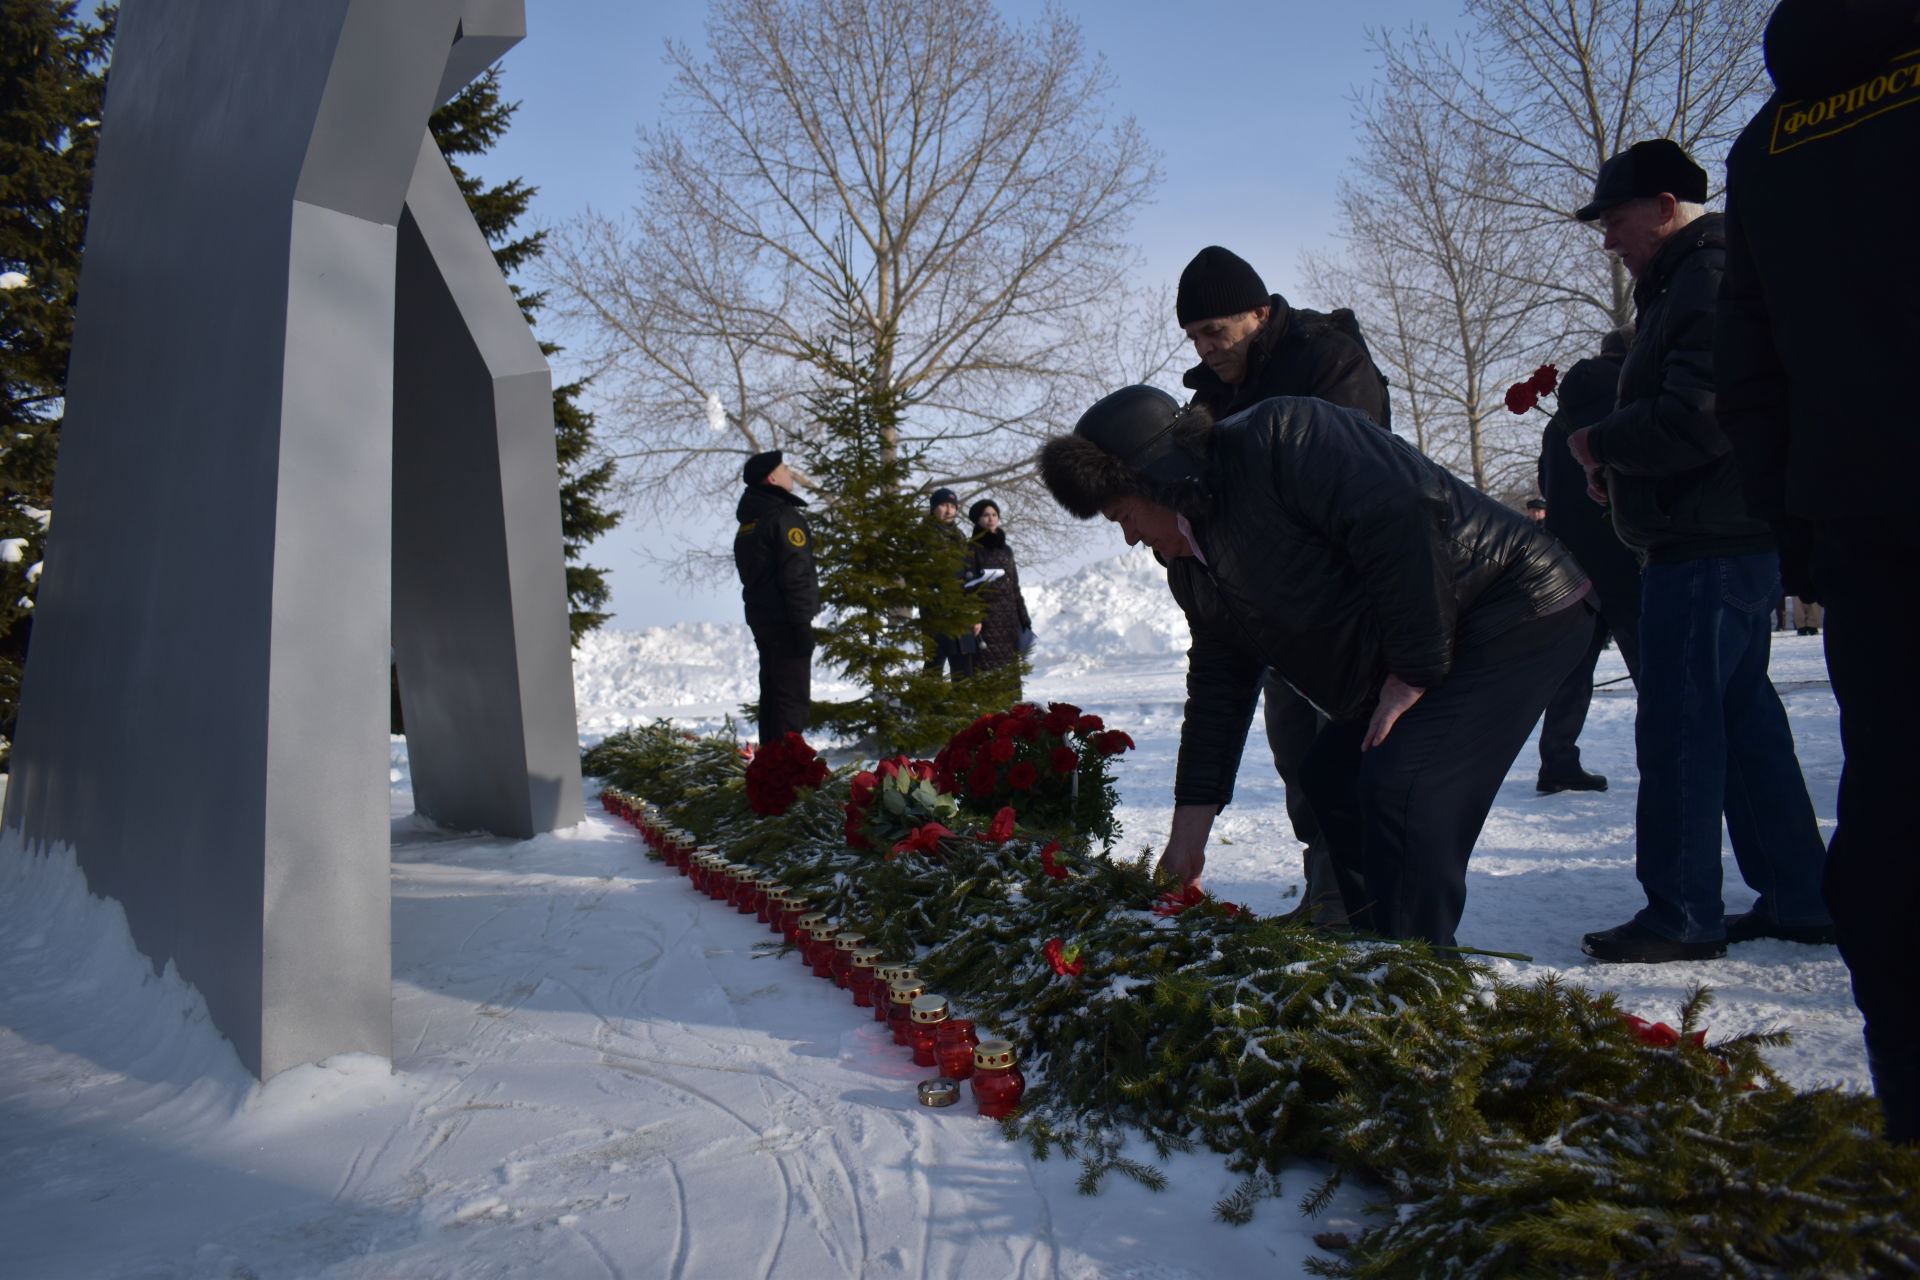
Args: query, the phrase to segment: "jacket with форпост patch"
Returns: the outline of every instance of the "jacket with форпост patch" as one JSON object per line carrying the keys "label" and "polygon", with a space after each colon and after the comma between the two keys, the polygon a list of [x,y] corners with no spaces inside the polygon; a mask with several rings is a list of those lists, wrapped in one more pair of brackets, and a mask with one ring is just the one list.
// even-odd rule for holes
{"label": "jacket with \u0444\u043e\u0440\u043f\u043e\u0441\u0442 patch", "polygon": [[1215,424],[1203,410],[1188,409],[1173,429],[1176,446],[1192,464],[1197,482],[1169,486],[1149,480],[1080,436],[1056,438],[1041,455],[1048,484],[1070,509],[1095,510],[1129,492],[1187,515],[1205,561],[1183,556],[1169,562],[1169,584],[1191,630],[1186,707],[1175,786],[1176,804],[1223,804],[1229,801],[1264,667],[1271,667],[1300,694],[1337,720],[1368,715],[1389,672],[1423,689],[1445,680],[1458,639],[1483,640],[1574,602],[1587,590],[1587,579],[1567,551],[1524,516],[1484,496],[1361,414],[1309,398],[1275,398]]}
{"label": "jacket with \u0444\u043e\u0440\u043f\u043e\u0441\u0442 patch", "polygon": [[740,523],[734,542],[734,556],[741,581],[746,620],[750,626],[787,626],[797,646],[812,647],[812,621],[819,609],[819,589],[810,530],[804,513],[805,501],[774,484],[760,483],[748,486],[737,504],[736,516]]}

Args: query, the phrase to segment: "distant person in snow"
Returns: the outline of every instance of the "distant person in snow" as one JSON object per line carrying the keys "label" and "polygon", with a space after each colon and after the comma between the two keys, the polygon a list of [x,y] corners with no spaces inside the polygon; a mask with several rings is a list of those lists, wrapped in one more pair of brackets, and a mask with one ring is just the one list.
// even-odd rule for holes
{"label": "distant person in snow", "polygon": [[969,519],[974,529],[970,545],[968,580],[984,578],[988,570],[998,570],[1001,576],[982,582],[973,590],[985,607],[984,619],[978,636],[974,667],[977,672],[995,669],[1016,661],[1020,651],[1020,636],[1031,628],[1031,619],[1021,590],[1014,552],[1008,543],[999,508],[991,499],[980,499],[969,510]]}
{"label": "distant person in snow", "polygon": [[1136,385],[1107,396],[1084,413],[1072,434],[1048,440],[1039,457],[1041,476],[1060,505],[1083,520],[1101,514],[1159,557],[1191,630],[1186,705],[1176,775],[1172,831],[1158,868],[1178,885],[1199,883],[1213,819],[1229,800],[1264,669],[1271,669],[1329,719],[1302,765],[1302,783],[1328,843],[1349,920],[1383,935],[1451,944],[1464,906],[1467,861],[1501,783],[1554,688],[1585,649],[1591,629],[1587,579],[1563,548],[1522,515],[1474,490],[1357,411],[1306,398],[1271,398],[1216,423],[1201,405],[1185,409],[1158,389]]}
{"label": "distant person in snow", "polygon": [[1920,345],[1920,256],[1913,229],[1913,164],[1920,151],[1920,7],[1911,0],[1787,0],[1775,10],[1766,32],[1764,54],[1777,90],[1742,133],[1728,159],[1727,262],[1715,333],[1720,423],[1733,446],[1749,508],[1778,532],[1785,589],[1825,606],[1824,639],[1845,757],[1824,890],[1864,1023],[1869,1064],[1892,1141],[1920,1143],[1920,845],[1910,799],[1920,768],[1920,686],[1914,675],[1913,575],[1920,544],[1909,503],[1920,460],[1920,435],[1906,374]]}
{"label": "distant person in snow", "polygon": [[811,700],[811,667],[814,642],[812,624],[820,599],[811,534],[804,510],[807,504],[792,492],[795,480],[778,449],[751,456],[742,470],[746,488],[738,503],[734,556],[742,587],[745,615],[759,654],[759,732],[762,745],[778,742],[788,731],[804,733],[809,723]]}
{"label": "distant person in snow", "polygon": [[[977,622],[957,635],[928,632],[934,648],[923,669],[936,674],[946,667],[953,682],[971,676],[975,666],[979,635],[983,624]],[[929,499],[928,529],[932,537],[961,544],[963,552],[959,557],[959,572],[963,582],[971,576],[966,569],[971,556],[966,536],[957,526],[959,507],[958,497],[952,489],[943,487],[934,490]]]}
{"label": "distant person in snow", "polygon": [[[1202,361],[1183,376],[1194,403],[1220,419],[1274,396],[1311,396],[1360,412],[1382,427],[1388,423],[1387,386],[1370,356],[1351,310],[1327,314],[1291,306],[1282,295],[1270,292],[1251,264],[1221,246],[1202,249],[1183,270],[1176,293],[1176,319]],[[1345,909],[1318,821],[1306,799],[1299,771],[1325,720],[1278,676],[1268,671],[1262,685],[1265,730],[1274,765],[1283,782],[1290,824],[1302,845],[1305,886],[1299,910],[1321,924],[1345,923]]]}

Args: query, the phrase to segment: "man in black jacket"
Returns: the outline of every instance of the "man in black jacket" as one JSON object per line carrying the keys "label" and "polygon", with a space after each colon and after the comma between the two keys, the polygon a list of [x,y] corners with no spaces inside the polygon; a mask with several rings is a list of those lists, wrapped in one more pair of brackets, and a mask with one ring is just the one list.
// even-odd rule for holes
{"label": "man in black jacket", "polygon": [[1570,550],[1594,584],[1594,600],[1599,612],[1589,650],[1548,702],[1539,737],[1540,768],[1535,788],[1542,793],[1606,790],[1607,778],[1584,769],[1577,742],[1590,708],[1594,667],[1610,635],[1619,649],[1630,675],[1637,679],[1640,602],[1640,568],[1636,557],[1620,541],[1605,518],[1605,510],[1587,498],[1584,470],[1567,448],[1567,439],[1575,431],[1598,422],[1614,409],[1620,366],[1631,340],[1631,331],[1615,330],[1604,338],[1599,356],[1578,361],[1559,382],[1557,410],[1543,431],[1537,476],[1544,507],[1544,527]]}
{"label": "man in black jacket", "polygon": [[[1279,294],[1270,293],[1252,266],[1222,246],[1201,249],[1182,272],[1176,295],[1176,318],[1203,361],[1185,373],[1184,383],[1194,394],[1192,403],[1206,408],[1216,420],[1275,396],[1315,397],[1362,412],[1382,426],[1388,421],[1388,389],[1367,351],[1354,335],[1359,331],[1349,311],[1328,315],[1292,306]],[[1302,908],[1321,924],[1343,924],[1347,917],[1329,851],[1299,773],[1325,718],[1270,670],[1261,682],[1265,729],[1275,767],[1283,781],[1289,819],[1297,839],[1305,846]]]}
{"label": "man in black jacket", "polygon": [[803,510],[807,504],[793,493],[794,478],[778,449],[754,455],[743,466],[744,491],[736,510],[739,527],[734,540],[734,556],[741,583],[746,616],[760,659],[759,729],[762,746],[779,742],[788,731],[804,733],[809,723],[811,699],[812,621],[819,608],[819,591],[810,530]]}
{"label": "man in black jacket", "polygon": [[[1770,635],[1767,614],[1780,591],[1778,559],[1769,527],[1746,509],[1729,443],[1714,415],[1713,315],[1725,258],[1722,218],[1705,212],[1706,174],[1670,139],[1639,142],[1601,167],[1594,198],[1577,216],[1600,222],[1606,242],[1635,280],[1636,335],[1622,368],[1616,410],[1571,435],[1567,445],[1587,470],[1591,495],[1610,504],[1616,533],[1645,558],[1636,747],[1641,776],[1636,815],[1636,871],[1648,904],[1627,924],[1585,935],[1582,950],[1605,963],[1713,959],[1734,942],[1767,936],[1807,942],[1831,941],[1832,926],[1819,889],[1825,854],[1782,704],[1767,675]],[[1727,918],[1721,896],[1721,825],[1723,813],[1742,875],[1759,896],[1750,912]]]}
{"label": "man in black jacket", "polygon": [[1920,150],[1920,7],[1911,0],[1788,0],[1775,9],[1764,45],[1776,91],[1739,138],[1728,163],[1728,267],[1720,303],[1716,353],[1721,422],[1733,442],[1751,509],[1780,530],[1785,590],[1826,605],[1825,641],[1845,760],[1824,888],[1866,1027],[1869,1063],[1892,1141],[1920,1143],[1920,840],[1910,812],[1913,783],[1920,774],[1920,701],[1911,585],[1920,545],[1908,503],[1920,462],[1920,432],[1904,375],[1920,348],[1920,255],[1913,232],[1913,167]]}
{"label": "man in black jacket", "polygon": [[1218,423],[1151,387],[1127,387],[1084,413],[1073,434],[1049,440],[1039,456],[1042,476],[1060,505],[1083,519],[1099,514],[1120,525],[1130,545],[1145,541],[1169,568],[1169,585],[1187,616],[1192,637],[1171,836],[1159,868],[1178,883],[1198,883],[1213,818],[1229,799],[1264,668],[1270,668],[1330,718],[1302,768],[1308,798],[1326,830],[1352,923],[1388,935],[1451,944],[1464,906],[1466,862],[1496,793],[1551,692],[1585,647],[1591,622],[1587,580],[1563,548],[1518,514],[1477,492],[1359,413],[1309,398],[1271,398]]}

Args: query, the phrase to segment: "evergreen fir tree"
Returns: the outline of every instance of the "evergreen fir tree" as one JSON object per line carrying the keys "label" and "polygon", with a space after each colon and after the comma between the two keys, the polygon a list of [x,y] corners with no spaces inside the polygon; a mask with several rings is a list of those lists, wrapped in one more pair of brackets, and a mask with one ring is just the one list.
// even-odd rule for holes
{"label": "evergreen fir tree", "polygon": [[820,431],[806,467],[807,483],[830,505],[813,524],[822,603],[829,624],[821,629],[820,657],[865,688],[864,696],[841,703],[816,703],[812,723],[823,729],[854,737],[880,755],[931,750],[980,713],[1005,707],[1017,688],[1017,665],[956,683],[923,668],[933,651],[932,634],[962,635],[981,619],[980,603],[961,588],[966,541],[942,536],[929,516],[925,496],[911,481],[917,456],[897,448],[898,428],[910,399],[884,375],[890,364],[885,338],[821,344],[810,354],[821,381],[809,404]]}
{"label": "evergreen fir tree", "polygon": [[[501,269],[508,277],[542,253],[545,231],[516,236],[515,226],[537,191],[518,178],[493,186],[464,171],[453,157],[484,154],[504,135],[519,105],[501,100],[498,68],[491,68],[430,116],[429,127]],[[599,506],[614,480],[615,462],[596,458],[593,443],[594,415],[577,404],[586,382],[577,380],[554,388],[554,412],[570,624],[573,640],[602,625],[610,615],[600,610],[610,596],[604,569],[585,564],[581,558],[588,544],[618,524],[620,516]],[[545,297],[514,286],[514,296],[531,324]],[[549,358],[562,349],[543,340],[540,348]]]}
{"label": "evergreen fir tree", "polygon": [[47,532],[86,217],[115,11],[105,8],[91,21],[76,16],[78,0],[0,0],[0,769],[8,754],[31,627],[31,611]]}

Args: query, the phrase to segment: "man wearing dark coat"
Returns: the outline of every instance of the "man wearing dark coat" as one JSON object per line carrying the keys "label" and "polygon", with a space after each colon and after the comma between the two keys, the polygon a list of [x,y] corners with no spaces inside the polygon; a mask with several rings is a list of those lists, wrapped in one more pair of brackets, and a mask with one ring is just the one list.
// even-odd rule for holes
{"label": "man wearing dark coat", "polygon": [[734,557],[741,582],[745,614],[759,654],[759,728],[761,745],[776,743],[789,731],[804,733],[809,723],[811,700],[812,622],[819,608],[819,591],[811,533],[803,510],[807,504],[793,493],[794,478],[777,449],[749,457],[742,471],[746,488],[737,506]]}
{"label": "man wearing dark coat", "polygon": [[[1645,558],[1635,745],[1641,778],[1636,811],[1636,871],[1648,904],[1628,923],[1584,935],[1583,951],[1602,962],[1661,962],[1717,958],[1731,943],[1767,936],[1807,942],[1832,941],[1832,925],[1819,889],[1825,854],[1783,706],[1768,677],[1769,611],[1780,592],[1779,563],[1771,530],[1746,507],[1730,446],[1714,415],[1713,324],[1725,253],[1722,217],[1705,212],[1706,174],[1675,142],[1663,138],[1637,144],[1602,165],[1593,199],[1576,216],[1601,223],[1605,241],[1635,281],[1636,334],[1621,370],[1616,409],[1598,422],[1570,434],[1567,447],[1586,469],[1591,496],[1610,505],[1616,534]],[[1722,815],[1743,877],[1759,896],[1750,912],[1726,917],[1721,894]]]}
{"label": "man wearing dark coat", "polygon": [[1920,839],[1911,813],[1914,779],[1920,775],[1920,697],[1912,582],[1920,548],[1909,497],[1920,469],[1920,431],[1906,374],[1920,348],[1920,253],[1913,230],[1914,160],[1920,153],[1920,7],[1908,0],[1787,0],[1776,8],[1765,36],[1766,63],[1777,89],[1736,142],[1728,166],[1728,261],[1718,316],[1716,356],[1721,423],[1734,445],[1750,508],[1779,531],[1786,591],[1826,606],[1824,640],[1845,757],[1824,889],[1865,1024],[1868,1059],[1890,1141],[1920,1143]]}
{"label": "man wearing dark coat", "polygon": [[[1182,272],[1176,295],[1176,318],[1202,360],[1183,376],[1193,399],[1217,420],[1275,396],[1311,396],[1361,412],[1382,427],[1389,421],[1386,383],[1361,342],[1350,311],[1329,315],[1291,306],[1282,295],[1271,293],[1251,265],[1220,245],[1201,249]],[[1289,819],[1297,839],[1305,846],[1303,908],[1322,924],[1341,924],[1347,918],[1327,845],[1301,782],[1299,770],[1325,720],[1274,672],[1263,677],[1264,724],[1275,767],[1283,782]]]}
{"label": "man wearing dark coat", "polygon": [[1631,331],[1614,330],[1603,340],[1599,356],[1578,361],[1559,382],[1557,409],[1543,432],[1538,468],[1544,527],[1568,547],[1593,582],[1598,615],[1589,652],[1548,702],[1539,737],[1540,766],[1535,789],[1543,793],[1607,790],[1607,777],[1584,769],[1577,741],[1590,709],[1594,668],[1610,636],[1619,649],[1630,675],[1636,679],[1639,667],[1640,567],[1633,553],[1622,544],[1605,518],[1605,510],[1587,497],[1585,471],[1566,447],[1569,435],[1602,419],[1614,408],[1620,368],[1631,340]]}
{"label": "man wearing dark coat", "polygon": [[[930,495],[927,529],[935,547],[951,545],[956,572],[963,583],[971,576],[968,571],[970,549],[966,535],[958,528],[958,497],[951,488],[940,487]],[[945,668],[950,672],[950,679],[957,682],[972,675],[978,649],[978,637],[983,625],[977,622],[958,634],[930,632],[934,650],[924,667],[925,671],[936,674]]]}
{"label": "man wearing dark coat", "polygon": [[1523,516],[1479,493],[1358,412],[1308,398],[1271,398],[1219,422],[1151,387],[1135,386],[1105,397],[1040,452],[1041,475],[1060,505],[1083,520],[1099,514],[1119,525],[1130,545],[1145,541],[1168,568],[1170,588],[1187,617],[1192,638],[1171,834],[1158,868],[1178,884],[1198,884],[1213,819],[1229,800],[1264,669],[1271,669],[1330,719],[1301,768],[1307,797],[1328,835],[1351,923],[1387,935],[1451,945],[1464,906],[1466,863],[1502,781],[1554,688],[1585,648],[1591,624],[1587,580],[1565,550]]}

